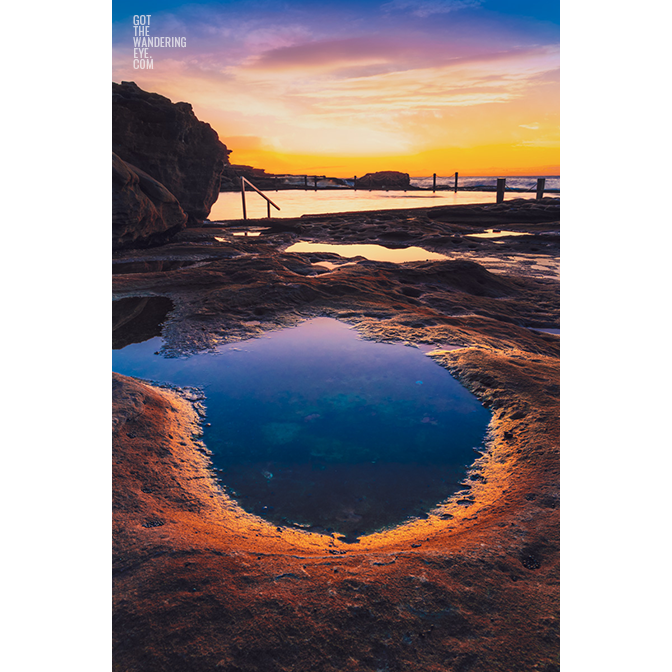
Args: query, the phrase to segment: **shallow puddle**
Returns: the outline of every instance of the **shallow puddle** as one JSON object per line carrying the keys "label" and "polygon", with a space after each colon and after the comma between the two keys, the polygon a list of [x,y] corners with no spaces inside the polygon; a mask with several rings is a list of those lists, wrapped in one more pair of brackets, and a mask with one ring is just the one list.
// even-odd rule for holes
{"label": "shallow puddle", "polygon": [[473,238],[478,238],[489,239],[505,237],[512,236],[528,236],[533,234],[526,232],[522,232],[504,231],[496,229],[489,229],[482,233],[470,234],[466,234],[466,237]]}
{"label": "shallow puddle", "polygon": [[[232,228],[227,231],[227,233],[236,237],[258,237],[265,231],[269,230],[269,227],[246,227],[244,228]],[[230,242],[224,237],[215,237],[215,240],[219,242]]]}
{"label": "shallow puddle", "polygon": [[213,452],[213,465],[226,490],[248,511],[280,525],[296,525],[319,532],[339,532],[353,540],[362,534],[398,524],[411,517],[423,515],[461,488],[460,483],[483,441],[491,414],[446,371],[415,347],[362,340],[354,329],[333,319],[317,318],[296,327],[266,334],[257,339],[221,346],[215,354],[202,354],[180,359],[164,358],[157,353],[162,342],[157,338],[112,353],[115,372],[178,385],[199,385],[205,390],[207,412],[204,442]]}
{"label": "shallow puddle", "polygon": [[318,266],[326,268],[331,271],[335,270],[339,268],[347,266],[356,265],[356,262],[337,263],[326,261],[319,261],[321,262],[316,262],[311,265]]}
{"label": "shallow puddle", "polygon": [[450,258],[445,255],[428,251],[414,246],[406,248],[394,249],[374,244],[342,244],[314,243],[302,241],[294,244],[287,248],[285,252],[292,253],[331,252],[347,258],[361,256],[369,260],[399,263],[432,260],[444,260]]}
{"label": "shallow puddle", "polygon": [[530,329],[537,332],[545,333],[560,336],[560,329],[558,328],[537,328],[531,327]]}

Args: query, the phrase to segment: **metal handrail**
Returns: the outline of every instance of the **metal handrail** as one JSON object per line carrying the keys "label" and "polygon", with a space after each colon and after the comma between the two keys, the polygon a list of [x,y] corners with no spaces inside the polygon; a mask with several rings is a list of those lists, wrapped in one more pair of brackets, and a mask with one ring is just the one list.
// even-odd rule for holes
{"label": "metal handrail", "polygon": [[270,205],[273,205],[278,211],[281,208],[278,206],[269,198],[247,179],[241,176],[240,178],[241,182],[242,208],[243,206],[243,219],[247,219],[246,209],[245,190],[245,182],[256,191],[260,195],[267,201],[267,217],[271,219]]}

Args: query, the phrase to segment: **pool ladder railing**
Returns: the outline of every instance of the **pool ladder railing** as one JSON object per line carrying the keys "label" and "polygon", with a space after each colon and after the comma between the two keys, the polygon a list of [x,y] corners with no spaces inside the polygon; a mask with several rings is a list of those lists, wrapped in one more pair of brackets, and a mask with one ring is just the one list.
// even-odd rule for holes
{"label": "pool ladder railing", "polygon": [[246,178],[241,176],[240,178],[241,182],[242,207],[243,209],[243,219],[247,220],[246,201],[246,197],[245,184],[247,184],[267,201],[267,217],[271,219],[271,213],[270,206],[273,205],[278,211],[281,208],[278,206]]}

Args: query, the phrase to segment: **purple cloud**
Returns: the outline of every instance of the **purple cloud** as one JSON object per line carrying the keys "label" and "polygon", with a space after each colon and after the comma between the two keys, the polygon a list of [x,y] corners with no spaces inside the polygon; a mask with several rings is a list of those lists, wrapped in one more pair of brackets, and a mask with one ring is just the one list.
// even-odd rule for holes
{"label": "purple cloud", "polygon": [[433,14],[441,14],[463,9],[480,7],[483,0],[425,0],[419,2],[415,0],[391,0],[393,1],[382,5],[381,9],[388,11],[400,10],[398,11],[412,10],[410,13],[421,18],[425,18]]}

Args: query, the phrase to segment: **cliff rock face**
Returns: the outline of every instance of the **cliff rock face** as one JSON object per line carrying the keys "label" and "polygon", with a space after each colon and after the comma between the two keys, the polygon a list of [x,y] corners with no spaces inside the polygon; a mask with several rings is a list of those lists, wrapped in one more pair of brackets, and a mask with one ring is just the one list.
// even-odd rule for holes
{"label": "cliff rock face", "polygon": [[122,160],[135,166],[163,184],[170,193],[174,195],[189,219],[190,225],[206,218],[219,195],[220,177],[224,167],[229,164],[228,156],[230,152],[219,140],[217,134],[208,124],[197,119],[190,104],[184,102],[174,103],[164,96],[143,91],[133,82],[113,83],[112,100],[113,150]]}
{"label": "cliff rock face", "polygon": [[369,173],[358,179],[356,183],[357,188],[380,189],[405,189],[409,187],[410,183],[410,178],[409,174],[393,171],[380,171],[382,172]]}
{"label": "cliff rock face", "polygon": [[187,217],[174,195],[163,185],[143,171],[132,165],[125,162],[112,153],[112,245],[114,250],[132,247],[141,247],[164,242],[186,226]]}

